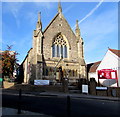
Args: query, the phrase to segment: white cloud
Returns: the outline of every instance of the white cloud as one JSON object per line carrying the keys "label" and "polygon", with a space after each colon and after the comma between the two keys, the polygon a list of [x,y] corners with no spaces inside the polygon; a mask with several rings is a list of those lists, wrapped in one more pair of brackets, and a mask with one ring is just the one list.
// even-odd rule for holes
{"label": "white cloud", "polygon": [[19,44],[19,48],[21,48],[22,49],[26,44],[30,46],[32,46],[28,44],[31,44],[32,38],[32,34],[30,34],[28,33],[27,35],[22,38],[21,36],[22,40],[20,40],[18,44]]}
{"label": "white cloud", "polygon": [[37,14],[33,12],[27,12],[26,15],[27,20],[29,20],[29,23],[32,25],[37,22],[36,21]]}
{"label": "white cloud", "polygon": [[52,2],[34,2],[35,6],[39,9],[42,8],[40,9],[44,9],[45,12],[43,12],[47,15],[45,16],[49,16],[48,11],[52,9],[56,8],[56,4]]}
{"label": "white cloud", "polygon": [[[6,48],[6,45],[15,45],[15,41],[12,41],[10,40],[16,38],[15,37],[14,31],[13,33],[11,29],[3,20],[2,22],[2,41],[1,39],[2,43],[2,46],[3,44]],[[10,39],[10,38],[11,38],[12,39]]]}
{"label": "white cloud", "polygon": [[16,48],[17,46],[16,50],[19,54],[18,57],[20,62],[22,62],[27,54],[27,53],[32,46],[32,37],[28,32],[28,34],[23,37],[24,38],[20,37],[23,38],[18,42],[20,43],[16,43]]}
{"label": "white cloud", "polygon": [[[58,2],[58,0],[2,0],[0,1],[9,2]],[[99,2],[99,0],[60,0],[63,2]],[[119,2],[119,0],[105,0],[105,2]]]}
{"label": "white cloud", "polygon": [[63,14],[65,14],[74,6],[72,5],[69,6],[65,9],[63,10]]}
{"label": "white cloud", "polygon": [[[104,1],[105,0],[101,0],[89,13],[82,19],[77,23],[79,24],[85,20],[95,12],[100,6]],[[74,29],[76,25],[72,28]]]}
{"label": "white cloud", "polygon": [[107,34],[112,32],[117,29],[118,20],[117,15],[118,15],[117,8],[115,9],[113,9],[109,11],[107,11],[97,15],[98,16],[94,15],[88,20],[81,24],[81,26],[79,26],[83,29],[80,31],[83,31],[82,35],[83,33],[83,36],[86,32],[90,32],[89,35],[90,36],[92,36],[94,33],[94,36],[103,35],[103,36]]}
{"label": "white cloud", "polygon": [[94,13],[99,7],[103,2],[105,0],[101,0],[95,7],[96,8],[94,8],[82,19],[77,23],[80,24],[82,22]]}
{"label": "white cloud", "polygon": [[92,51],[94,50],[99,47],[100,47],[101,41],[103,39],[103,35],[99,36],[97,36],[93,38],[89,38],[89,40],[87,40],[84,46],[85,50],[85,52],[86,54],[90,52],[94,52]]}
{"label": "white cloud", "polygon": [[[118,27],[118,21],[117,14],[118,16],[117,12],[118,14],[117,8],[107,11],[102,12],[104,13],[97,14],[97,16],[95,15],[91,15],[93,16],[88,19],[90,20],[86,20],[82,23],[81,24],[81,30],[82,34],[81,32],[83,38],[85,42],[84,48],[85,52],[86,59],[87,61],[90,56],[94,56],[94,53],[98,53],[95,51],[99,51],[103,52],[103,50],[106,50],[109,45],[111,45],[115,47],[118,40],[117,35],[118,29],[117,25]],[[91,57],[92,62],[93,60],[95,61],[100,60],[100,59],[104,53],[98,54],[100,55],[96,55],[96,58],[93,58]],[[89,61],[90,63],[90,60]]]}
{"label": "white cloud", "polygon": [[55,7],[54,3],[48,2],[35,2],[33,3],[37,6],[35,7],[42,7],[48,9],[48,10],[51,9]]}
{"label": "white cloud", "polygon": [[15,19],[17,27],[19,28],[20,26],[20,22],[19,17],[21,8],[23,7],[23,3],[20,3],[16,2],[12,3],[8,2],[9,3],[4,3],[2,7],[3,7],[3,11],[1,12],[6,13],[10,12],[9,13],[11,12]]}

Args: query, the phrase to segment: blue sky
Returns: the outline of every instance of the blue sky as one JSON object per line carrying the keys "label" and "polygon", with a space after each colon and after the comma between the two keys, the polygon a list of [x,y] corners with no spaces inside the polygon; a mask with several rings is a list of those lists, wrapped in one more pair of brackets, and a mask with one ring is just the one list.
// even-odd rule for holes
{"label": "blue sky", "polygon": [[[84,43],[84,53],[86,63],[89,63],[101,60],[104,56],[108,48],[118,49],[118,3],[116,2],[66,2],[62,2],[61,4],[62,6],[63,14],[73,30],[74,32],[75,28],[74,27],[77,19],[79,20],[79,24],[81,32],[81,36],[83,37]],[[21,64],[27,54],[28,50],[32,47],[32,37],[33,31],[36,27],[36,25],[38,13],[40,10],[41,14],[42,21],[43,27],[43,31],[45,28],[50,22],[57,12],[58,3],[56,2],[7,2],[3,2],[2,5],[2,43],[2,49],[4,50],[6,49],[6,45],[13,45],[12,51],[17,51],[20,55],[16,56]]]}

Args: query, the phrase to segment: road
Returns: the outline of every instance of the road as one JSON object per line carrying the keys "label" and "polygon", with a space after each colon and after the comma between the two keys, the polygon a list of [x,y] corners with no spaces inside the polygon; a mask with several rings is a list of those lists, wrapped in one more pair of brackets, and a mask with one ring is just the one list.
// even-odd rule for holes
{"label": "road", "polygon": [[[47,115],[51,115],[57,117],[71,117],[90,116],[94,117],[93,116],[97,117],[100,116],[100,117],[107,116],[105,117],[110,116],[115,117],[120,116],[120,101],[101,100],[100,100],[80,98],[76,98],[72,97],[70,99],[70,104],[67,100],[67,97],[65,96],[33,96],[27,95],[29,96],[22,96],[21,101],[21,107],[22,109],[31,111],[36,112],[43,113]],[[20,102],[19,99],[18,95],[6,94],[2,94],[2,103],[3,107],[7,107],[18,108],[19,102]]]}

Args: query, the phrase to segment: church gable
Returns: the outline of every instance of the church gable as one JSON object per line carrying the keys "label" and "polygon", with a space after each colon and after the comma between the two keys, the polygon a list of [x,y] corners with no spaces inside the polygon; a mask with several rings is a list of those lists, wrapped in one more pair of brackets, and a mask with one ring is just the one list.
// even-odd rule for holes
{"label": "church gable", "polygon": [[[56,35],[61,34],[64,38],[68,44],[69,49],[69,58],[73,59],[75,58],[76,60],[77,56],[77,41],[76,37],[68,23],[62,14],[58,13],[53,19],[47,27],[44,32],[43,47],[43,54],[44,54],[46,59],[48,58],[47,56],[48,54],[49,58],[50,58],[52,54],[51,52],[53,51],[50,51],[53,44],[53,40],[55,39]],[[74,57],[73,55],[70,51],[71,50],[72,50],[74,54]]]}
{"label": "church gable", "polygon": [[69,40],[67,41],[71,41],[70,38],[72,39],[73,37],[74,41],[78,41],[76,39],[76,37],[70,26],[64,17],[63,14],[61,14],[57,13],[57,14],[50,23],[45,29],[43,33],[44,33],[44,37],[47,37],[47,34],[51,34],[52,38],[53,37],[59,33],[61,33],[66,36],[66,38]]}

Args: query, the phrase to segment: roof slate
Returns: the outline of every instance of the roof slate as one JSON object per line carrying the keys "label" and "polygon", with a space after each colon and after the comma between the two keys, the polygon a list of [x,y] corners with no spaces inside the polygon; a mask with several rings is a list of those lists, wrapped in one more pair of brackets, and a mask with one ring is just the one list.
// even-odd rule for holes
{"label": "roof slate", "polygon": [[96,72],[96,70],[101,62],[102,61],[100,61],[93,63],[93,64],[90,68],[89,72]]}
{"label": "roof slate", "polygon": [[119,57],[120,57],[120,50],[112,49],[109,48],[109,50]]}

